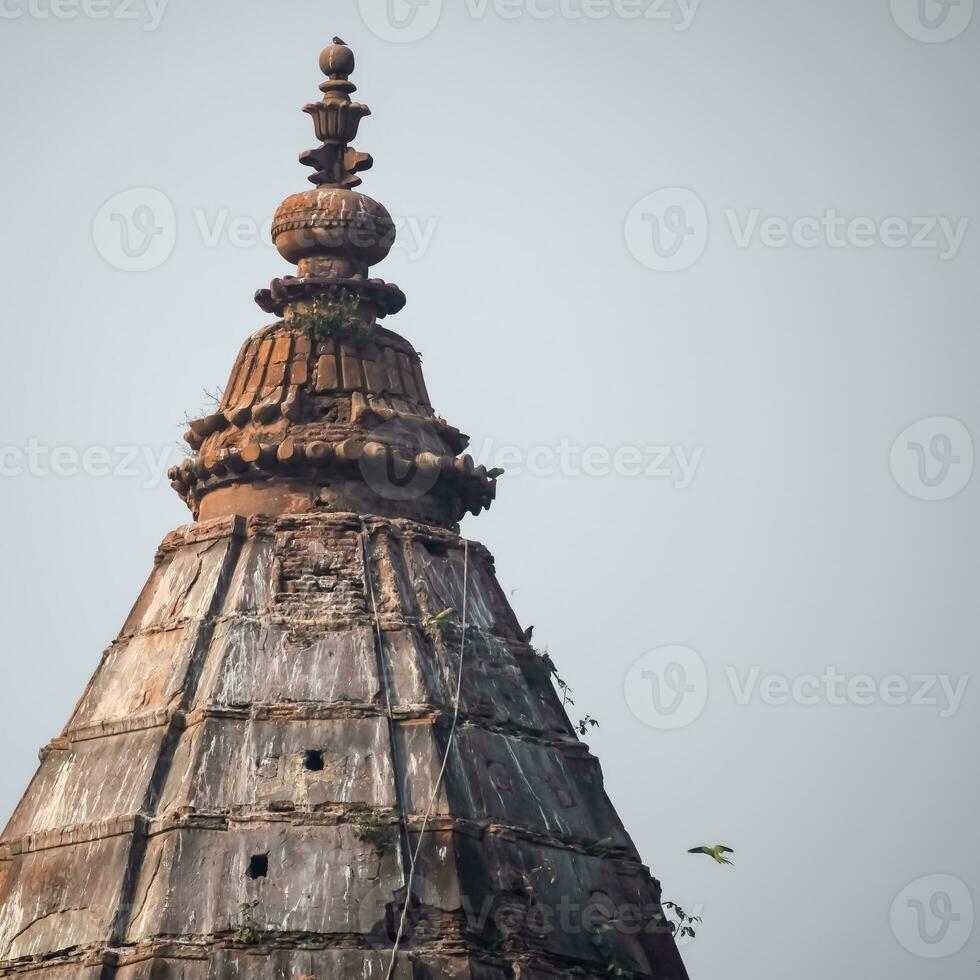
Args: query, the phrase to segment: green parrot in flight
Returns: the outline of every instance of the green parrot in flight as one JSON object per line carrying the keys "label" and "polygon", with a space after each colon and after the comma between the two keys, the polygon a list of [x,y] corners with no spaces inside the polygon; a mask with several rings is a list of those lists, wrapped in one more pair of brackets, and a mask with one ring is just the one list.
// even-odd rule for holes
{"label": "green parrot in flight", "polygon": [[692,849],[687,853],[694,854],[703,854],[709,856],[719,864],[728,865],[732,865],[733,862],[724,857],[725,854],[734,854],[734,850],[722,844],[718,844],[713,847],[704,846]]}

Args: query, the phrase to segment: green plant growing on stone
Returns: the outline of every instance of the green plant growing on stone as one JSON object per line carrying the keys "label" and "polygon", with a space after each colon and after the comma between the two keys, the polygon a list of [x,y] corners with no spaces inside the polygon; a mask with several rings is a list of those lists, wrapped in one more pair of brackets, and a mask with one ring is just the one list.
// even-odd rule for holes
{"label": "green plant growing on stone", "polygon": [[354,835],[359,841],[369,844],[381,851],[391,840],[391,823],[375,811],[369,808],[363,808],[354,813],[351,821]]}
{"label": "green plant growing on stone", "polygon": [[254,911],[260,903],[256,901],[242,903],[239,908],[239,927],[235,935],[236,941],[244,945],[256,945],[262,940],[262,932],[256,925],[254,919]]}
{"label": "green plant growing on stone", "polygon": [[368,333],[359,316],[360,301],[357,295],[341,291],[335,295],[322,294],[315,297],[303,312],[292,310],[288,318],[290,326],[303,331],[314,345],[332,339],[350,339],[357,347],[362,346],[368,340]]}

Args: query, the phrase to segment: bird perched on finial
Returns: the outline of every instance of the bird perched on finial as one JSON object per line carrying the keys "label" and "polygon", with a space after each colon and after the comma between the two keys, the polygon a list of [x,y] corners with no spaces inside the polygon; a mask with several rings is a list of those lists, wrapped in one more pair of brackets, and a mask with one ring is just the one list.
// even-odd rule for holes
{"label": "bird perched on finial", "polygon": [[[353,73],[355,66],[355,60],[353,52],[341,38],[335,37],[332,44],[321,53],[320,60],[321,71],[326,75],[335,80],[346,80]],[[351,87],[346,89],[347,95],[356,89]],[[328,92],[321,84],[321,90]]]}
{"label": "bird perched on finial", "polygon": [[735,854],[732,849],[724,845],[717,844],[713,847],[704,846],[692,849],[687,853],[694,854],[703,854],[712,857],[716,863],[726,865],[733,865],[733,862],[722,856],[725,854]]}

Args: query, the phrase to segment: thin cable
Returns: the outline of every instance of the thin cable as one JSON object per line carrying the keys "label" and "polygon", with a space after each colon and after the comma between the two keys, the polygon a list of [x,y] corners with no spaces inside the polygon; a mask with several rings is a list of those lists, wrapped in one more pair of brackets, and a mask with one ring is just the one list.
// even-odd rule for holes
{"label": "thin cable", "polygon": [[364,520],[362,518],[362,544],[366,574],[375,622],[379,654],[382,658],[380,676],[385,695],[388,717],[393,723],[393,712],[388,680],[388,674],[387,661],[384,657],[384,644],[379,612],[377,605],[370,562],[371,558],[369,551],[369,531]]}
{"label": "thin cable", "polygon": [[414,854],[410,853],[411,859],[405,899],[386,980],[391,980],[397,961],[397,957],[403,936],[413,887],[417,862],[430,818],[446,772],[458,725],[465,650],[469,552],[469,541],[464,539],[464,567],[461,633],[458,674],[453,707],[453,719],[439,775],[431,796],[422,824]]}

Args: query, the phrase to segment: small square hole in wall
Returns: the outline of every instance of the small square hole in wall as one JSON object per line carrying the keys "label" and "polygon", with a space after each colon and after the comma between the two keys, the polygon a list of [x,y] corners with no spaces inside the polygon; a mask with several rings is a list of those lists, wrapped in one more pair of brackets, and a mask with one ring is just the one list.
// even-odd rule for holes
{"label": "small square hole in wall", "polygon": [[308,750],[305,754],[304,763],[305,769],[312,772],[323,772],[325,765],[323,752],[318,750]]}
{"label": "small square hole in wall", "polygon": [[248,877],[254,880],[267,877],[269,868],[269,861],[267,853],[260,855],[253,855],[250,860],[247,873]]}

